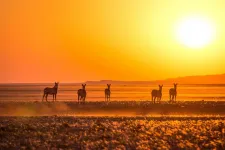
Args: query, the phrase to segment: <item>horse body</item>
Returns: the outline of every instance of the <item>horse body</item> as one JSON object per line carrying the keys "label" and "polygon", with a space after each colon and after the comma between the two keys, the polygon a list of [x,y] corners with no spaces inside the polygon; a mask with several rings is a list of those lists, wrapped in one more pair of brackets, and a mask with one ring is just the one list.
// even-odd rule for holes
{"label": "horse body", "polygon": [[53,95],[53,102],[55,100],[56,102],[56,98],[58,89],[58,84],[60,83],[56,82],[55,81],[55,86],[52,88],[47,87],[44,89],[44,93],[42,101],[43,101],[45,96],[47,102],[47,100],[48,95]]}
{"label": "horse body", "polygon": [[175,102],[176,101],[177,91],[177,83],[174,83],[174,88],[172,88],[169,90],[170,98],[170,102],[174,101]]}
{"label": "horse body", "polygon": [[107,84],[108,89],[107,87],[105,90],[105,101],[109,101],[110,99],[110,95],[111,93],[110,88],[111,84]]}
{"label": "horse body", "polygon": [[86,95],[86,91],[85,88],[86,84],[82,84],[82,89],[80,89],[77,91],[78,97],[78,103],[80,103],[80,100],[84,100],[82,101],[85,102]]}
{"label": "horse body", "polygon": [[159,90],[154,89],[154,91],[153,89],[151,93],[152,97],[152,101],[154,104],[157,97],[158,102],[160,102],[162,97],[162,89],[163,85],[160,86],[159,84]]}

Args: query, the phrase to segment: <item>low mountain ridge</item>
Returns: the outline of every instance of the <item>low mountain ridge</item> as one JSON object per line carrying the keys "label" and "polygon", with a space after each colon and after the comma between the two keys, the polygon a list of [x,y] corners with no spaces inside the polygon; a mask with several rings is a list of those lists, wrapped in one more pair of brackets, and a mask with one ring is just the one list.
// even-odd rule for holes
{"label": "low mountain ridge", "polygon": [[170,78],[163,80],[144,81],[126,81],[108,80],[92,81],[88,81],[85,83],[90,84],[124,84],[124,85],[129,84],[169,84],[173,83],[186,84],[225,84],[225,74],[220,74],[216,75],[206,75],[192,76],[180,77],[174,78]]}

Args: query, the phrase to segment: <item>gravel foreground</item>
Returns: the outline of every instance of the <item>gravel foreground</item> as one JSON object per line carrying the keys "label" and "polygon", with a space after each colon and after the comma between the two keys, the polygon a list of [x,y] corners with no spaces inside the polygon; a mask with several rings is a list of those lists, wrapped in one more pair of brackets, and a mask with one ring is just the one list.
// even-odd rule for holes
{"label": "gravel foreground", "polygon": [[183,149],[225,149],[225,117],[70,117],[56,116],[14,117],[4,116],[6,117],[0,117],[0,149],[78,149],[154,149],[172,149],[176,150]]}

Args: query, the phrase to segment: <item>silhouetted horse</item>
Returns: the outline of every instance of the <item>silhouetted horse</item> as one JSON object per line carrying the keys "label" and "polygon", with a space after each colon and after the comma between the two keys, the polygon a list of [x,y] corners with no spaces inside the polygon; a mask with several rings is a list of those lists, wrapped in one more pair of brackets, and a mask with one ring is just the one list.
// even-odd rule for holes
{"label": "silhouetted horse", "polygon": [[55,82],[55,86],[52,88],[47,87],[44,89],[44,93],[42,101],[43,101],[45,96],[47,102],[47,98],[49,94],[52,95],[53,95],[53,102],[55,100],[56,101],[57,92],[58,90],[58,86],[59,82]]}
{"label": "silhouetted horse", "polygon": [[152,97],[152,101],[154,104],[157,97],[158,102],[160,102],[162,97],[162,89],[163,85],[160,86],[159,84],[159,90],[153,89],[151,93]]}
{"label": "silhouetted horse", "polygon": [[170,98],[170,102],[174,101],[175,102],[176,101],[177,91],[177,83],[174,83],[174,88],[172,88],[169,90]]}
{"label": "silhouetted horse", "polygon": [[80,103],[80,100],[84,100],[82,101],[85,102],[86,95],[86,91],[85,88],[86,84],[82,84],[82,89],[79,89],[77,93],[78,95],[78,103]]}
{"label": "silhouetted horse", "polygon": [[107,84],[108,89],[107,87],[105,90],[105,101],[110,101],[110,95],[111,93],[110,88],[111,84]]}

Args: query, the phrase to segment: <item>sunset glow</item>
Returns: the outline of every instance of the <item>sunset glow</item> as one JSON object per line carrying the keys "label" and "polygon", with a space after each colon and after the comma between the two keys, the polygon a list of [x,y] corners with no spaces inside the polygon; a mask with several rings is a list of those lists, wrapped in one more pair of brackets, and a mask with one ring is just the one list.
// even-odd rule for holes
{"label": "sunset glow", "polygon": [[178,40],[185,45],[192,48],[200,48],[210,43],[212,40],[215,33],[213,26],[211,25],[209,21],[202,19],[204,18],[198,17],[188,17],[190,18],[185,18],[179,25],[177,31]]}
{"label": "sunset glow", "polygon": [[[82,1],[74,0],[63,1],[59,0],[42,0],[38,1],[22,0],[6,0],[0,2],[0,33],[0,57],[1,75],[0,82],[80,82],[90,80],[155,80],[183,76],[197,75],[218,74],[224,73],[225,67],[225,45],[224,41],[225,37],[225,2],[220,0],[148,0],[143,0],[139,1],[133,0],[119,0],[111,1],[99,0],[95,1],[91,0],[86,0]],[[195,35],[188,35],[193,32]]]}

